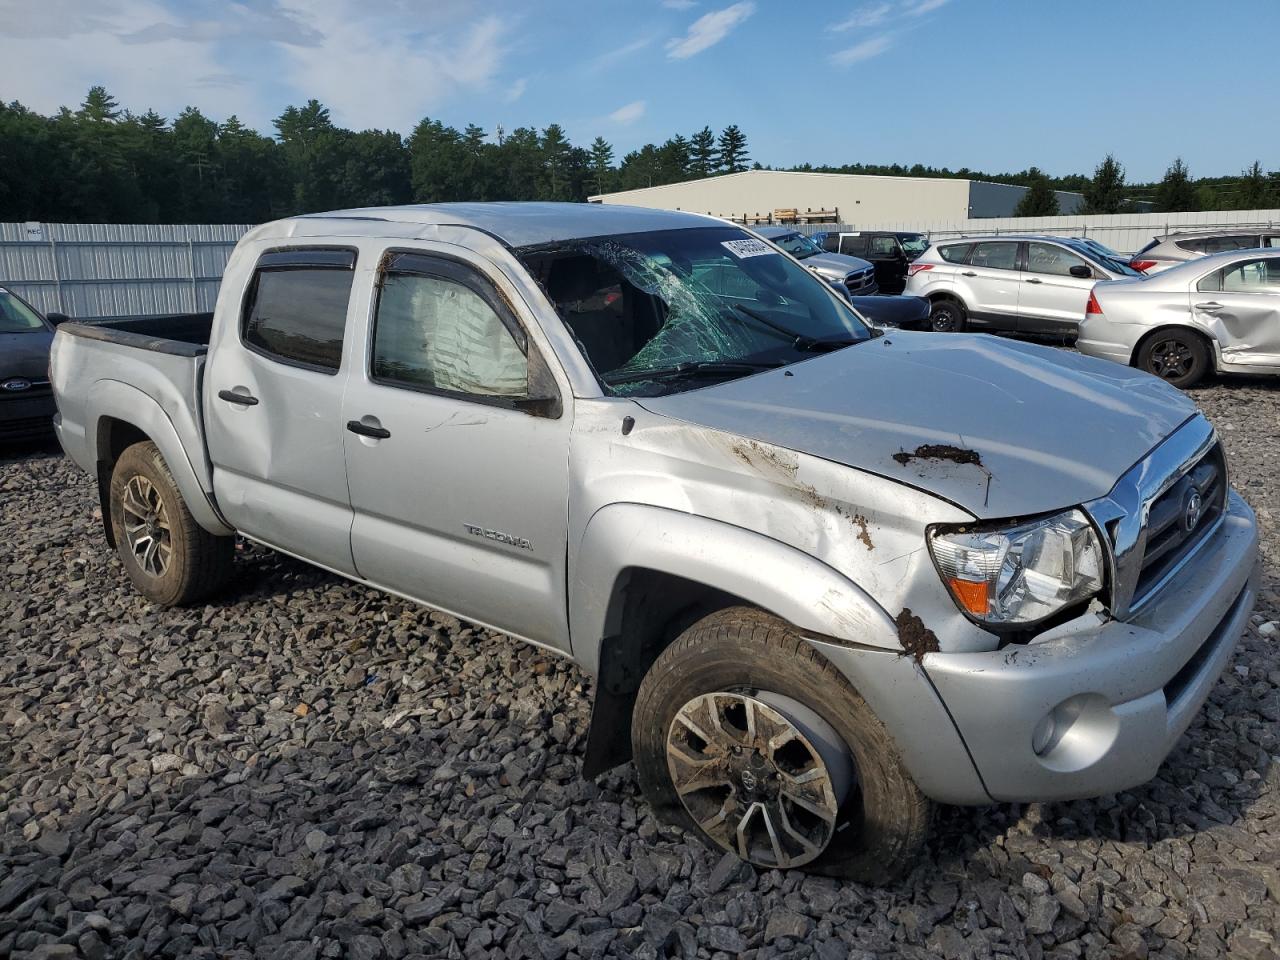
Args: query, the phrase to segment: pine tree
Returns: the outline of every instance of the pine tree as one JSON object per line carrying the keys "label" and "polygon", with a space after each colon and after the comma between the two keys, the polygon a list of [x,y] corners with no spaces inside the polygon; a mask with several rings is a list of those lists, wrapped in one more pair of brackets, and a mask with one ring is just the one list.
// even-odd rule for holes
{"label": "pine tree", "polygon": [[718,140],[719,160],[719,166],[722,171],[728,173],[736,173],[746,170],[750,161],[748,154],[746,137],[736,125],[730,125],[723,130]]}
{"label": "pine tree", "polygon": [[120,116],[119,103],[100,85],[95,85],[90,88],[80,109],[76,114],[79,118],[99,123],[116,121]]}
{"label": "pine tree", "polygon": [[1196,210],[1199,206],[1196,186],[1192,183],[1187,166],[1179,156],[1167,170],[1155,193],[1154,208],[1157,212],[1182,212]]}
{"label": "pine tree", "polygon": [[608,192],[608,184],[612,176],[613,147],[599,135],[593,141],[590,147],[590,166],[593,172],[594,193],[601,194]]}
{"label": "pine tree", "polygon": [[1048,178],[1037,167],[1032,167],[1027,171],[1028,189],[1016,205],[1013,217],[1039,217],[1056,216],[1060,212],[1057,198]]}
{"label": "pine tree", "polygon": [[705,127],[690,138],[690,156],[689,175],[695,178],[703,178],[711,176],[719,165],[719,160],[715,144],[715,135],[709,127]]}
{"label": "pine tree", "polygon": [[1270,209],[1280,202],[1280,191],[1272,180],[1263,170],[1259,162],[1255,161],[1251,166],[1242,172],[1237,194],[1233,206],[1237,209],[1253,210],[1260,209]]}
{"label": "pine tree", "polygon": [[1084,189],[1084,205],[1081,212],[1088,214],[1109,214],[1121,212],[1127,205],[1124,197],[1125,183],[1124,169],[1110,152],[1096,169],[1092,180]]}
{"label": "pine tree", "polygon": [[569,159],[570,145],[562,127],[553,123],[543,130],[540,144],[543,156],[544,176],[544,185],[541,191],[540,199],[559,201],[569,200]]}

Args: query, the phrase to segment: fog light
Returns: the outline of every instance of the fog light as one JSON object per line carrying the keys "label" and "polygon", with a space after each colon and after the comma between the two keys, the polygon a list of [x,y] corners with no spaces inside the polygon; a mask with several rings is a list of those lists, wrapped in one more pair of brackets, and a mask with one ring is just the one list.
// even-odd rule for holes
{"label": "fog light", "polygon": [[1057,725],[1053,711],[1043,717],[1035,727],[1032,737],[1032,744],[1033,752],[1038,756],[1042,756],[1054,742]]}

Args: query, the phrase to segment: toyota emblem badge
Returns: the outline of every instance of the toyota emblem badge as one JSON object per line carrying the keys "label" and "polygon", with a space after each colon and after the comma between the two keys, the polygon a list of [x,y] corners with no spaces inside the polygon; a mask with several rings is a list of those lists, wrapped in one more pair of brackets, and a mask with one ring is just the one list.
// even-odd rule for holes
{"label": "toyota emblem badge", "polygon": [[1184,527],[1187,532],[1191,532],[1195,528],[1199,521],[1202,513],[1203,503],[1201,495],[1197,492],[1192,492],[1187,501],[1184,514]]}

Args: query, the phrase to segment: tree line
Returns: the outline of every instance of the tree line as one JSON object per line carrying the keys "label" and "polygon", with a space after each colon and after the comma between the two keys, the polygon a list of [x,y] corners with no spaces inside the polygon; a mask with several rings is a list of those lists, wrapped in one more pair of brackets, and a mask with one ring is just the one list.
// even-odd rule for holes
{"label": "tree line", "polygon": [[[471,123],[461,130],[426,117],[405,138],[393,130],[351,130],[334,125],[327,108],[315,100],[288,108],[273,121],[274,135],[266,136],[245,126],[234,115],[219,123],[190,106],[170,120],[151,110],[137,114],[123,108],[102,86],[94,86],[77,109],[45,117],[16,102],[0,105],[0,221],[155,223],[261,222],[294,214],[349,207],[458,200],[584,200],[591,194],[659,185],[765,167],[752,162],[745,133],[734,124],[716,134],[709,126],[625,153],[616,162],[613,146],[599,135],[586,147],[572,144],[559,124],[488,131]],[[1151,200],[1159,210],[1280,207],[1280,174],[1266,174],[1257,162],[1238,177],[1193,179],[1179,158],[1158,184],[1126,184],[1122,166],[1109,155],[1090,176],[1050,177],[1035,168],[1010,174],[898,165],[797,166],[798,171],[971,178],[1030,186],[1018,212],[1027,216],[1057,213],[1054,189],[1084,192],[1089,213],[1123,212],[1134,199]]]}

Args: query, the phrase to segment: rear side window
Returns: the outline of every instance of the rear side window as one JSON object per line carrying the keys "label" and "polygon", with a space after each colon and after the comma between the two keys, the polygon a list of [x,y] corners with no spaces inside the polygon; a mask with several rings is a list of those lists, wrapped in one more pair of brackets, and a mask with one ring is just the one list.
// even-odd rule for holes
{"label": "rear side window", "polygon": [[870,248],[871,255],[879,257],[887,257],[896,255],[898,250],[898,245],[896,239],[891,236],[876,236],[871,239]]}
{"label": "rear side window", "polygon": [[970,265],[994,269],[1006,269],[1011,270],[1016,268],[1017,243],[1012,242],[982,242],[975,244],[969,261]]}
{"label": "rear side window", "polygon": [[861,256],[867,252],[867,238],[862,236],[845,236],[840,238],[840,247],[839,252],[846,255]]}
{"label": "rear side window", "polygon": [[973,244],[967,243],[959,243],[940,246],[938,250],[939,254],[945,261],[953,263],[965,263]]}
{"label": "rear side window", "polygon": [[1273,295],[1280,292],[1280,259],[1269,258],[1243,261],[1224,268],[1206,276],[1198,283],[1197,288],[1200,292],[1215,291],[1235,293],[1259,293]]}
{"label": "rear side window", "polygon": [[269,252],[260,258],[245,307],[242,326],[242,340],[248,348],[270,359],[327,373],[336,372],[340,365],[348,305],[354,272],[355,252],[346,250],[296,249]]}

